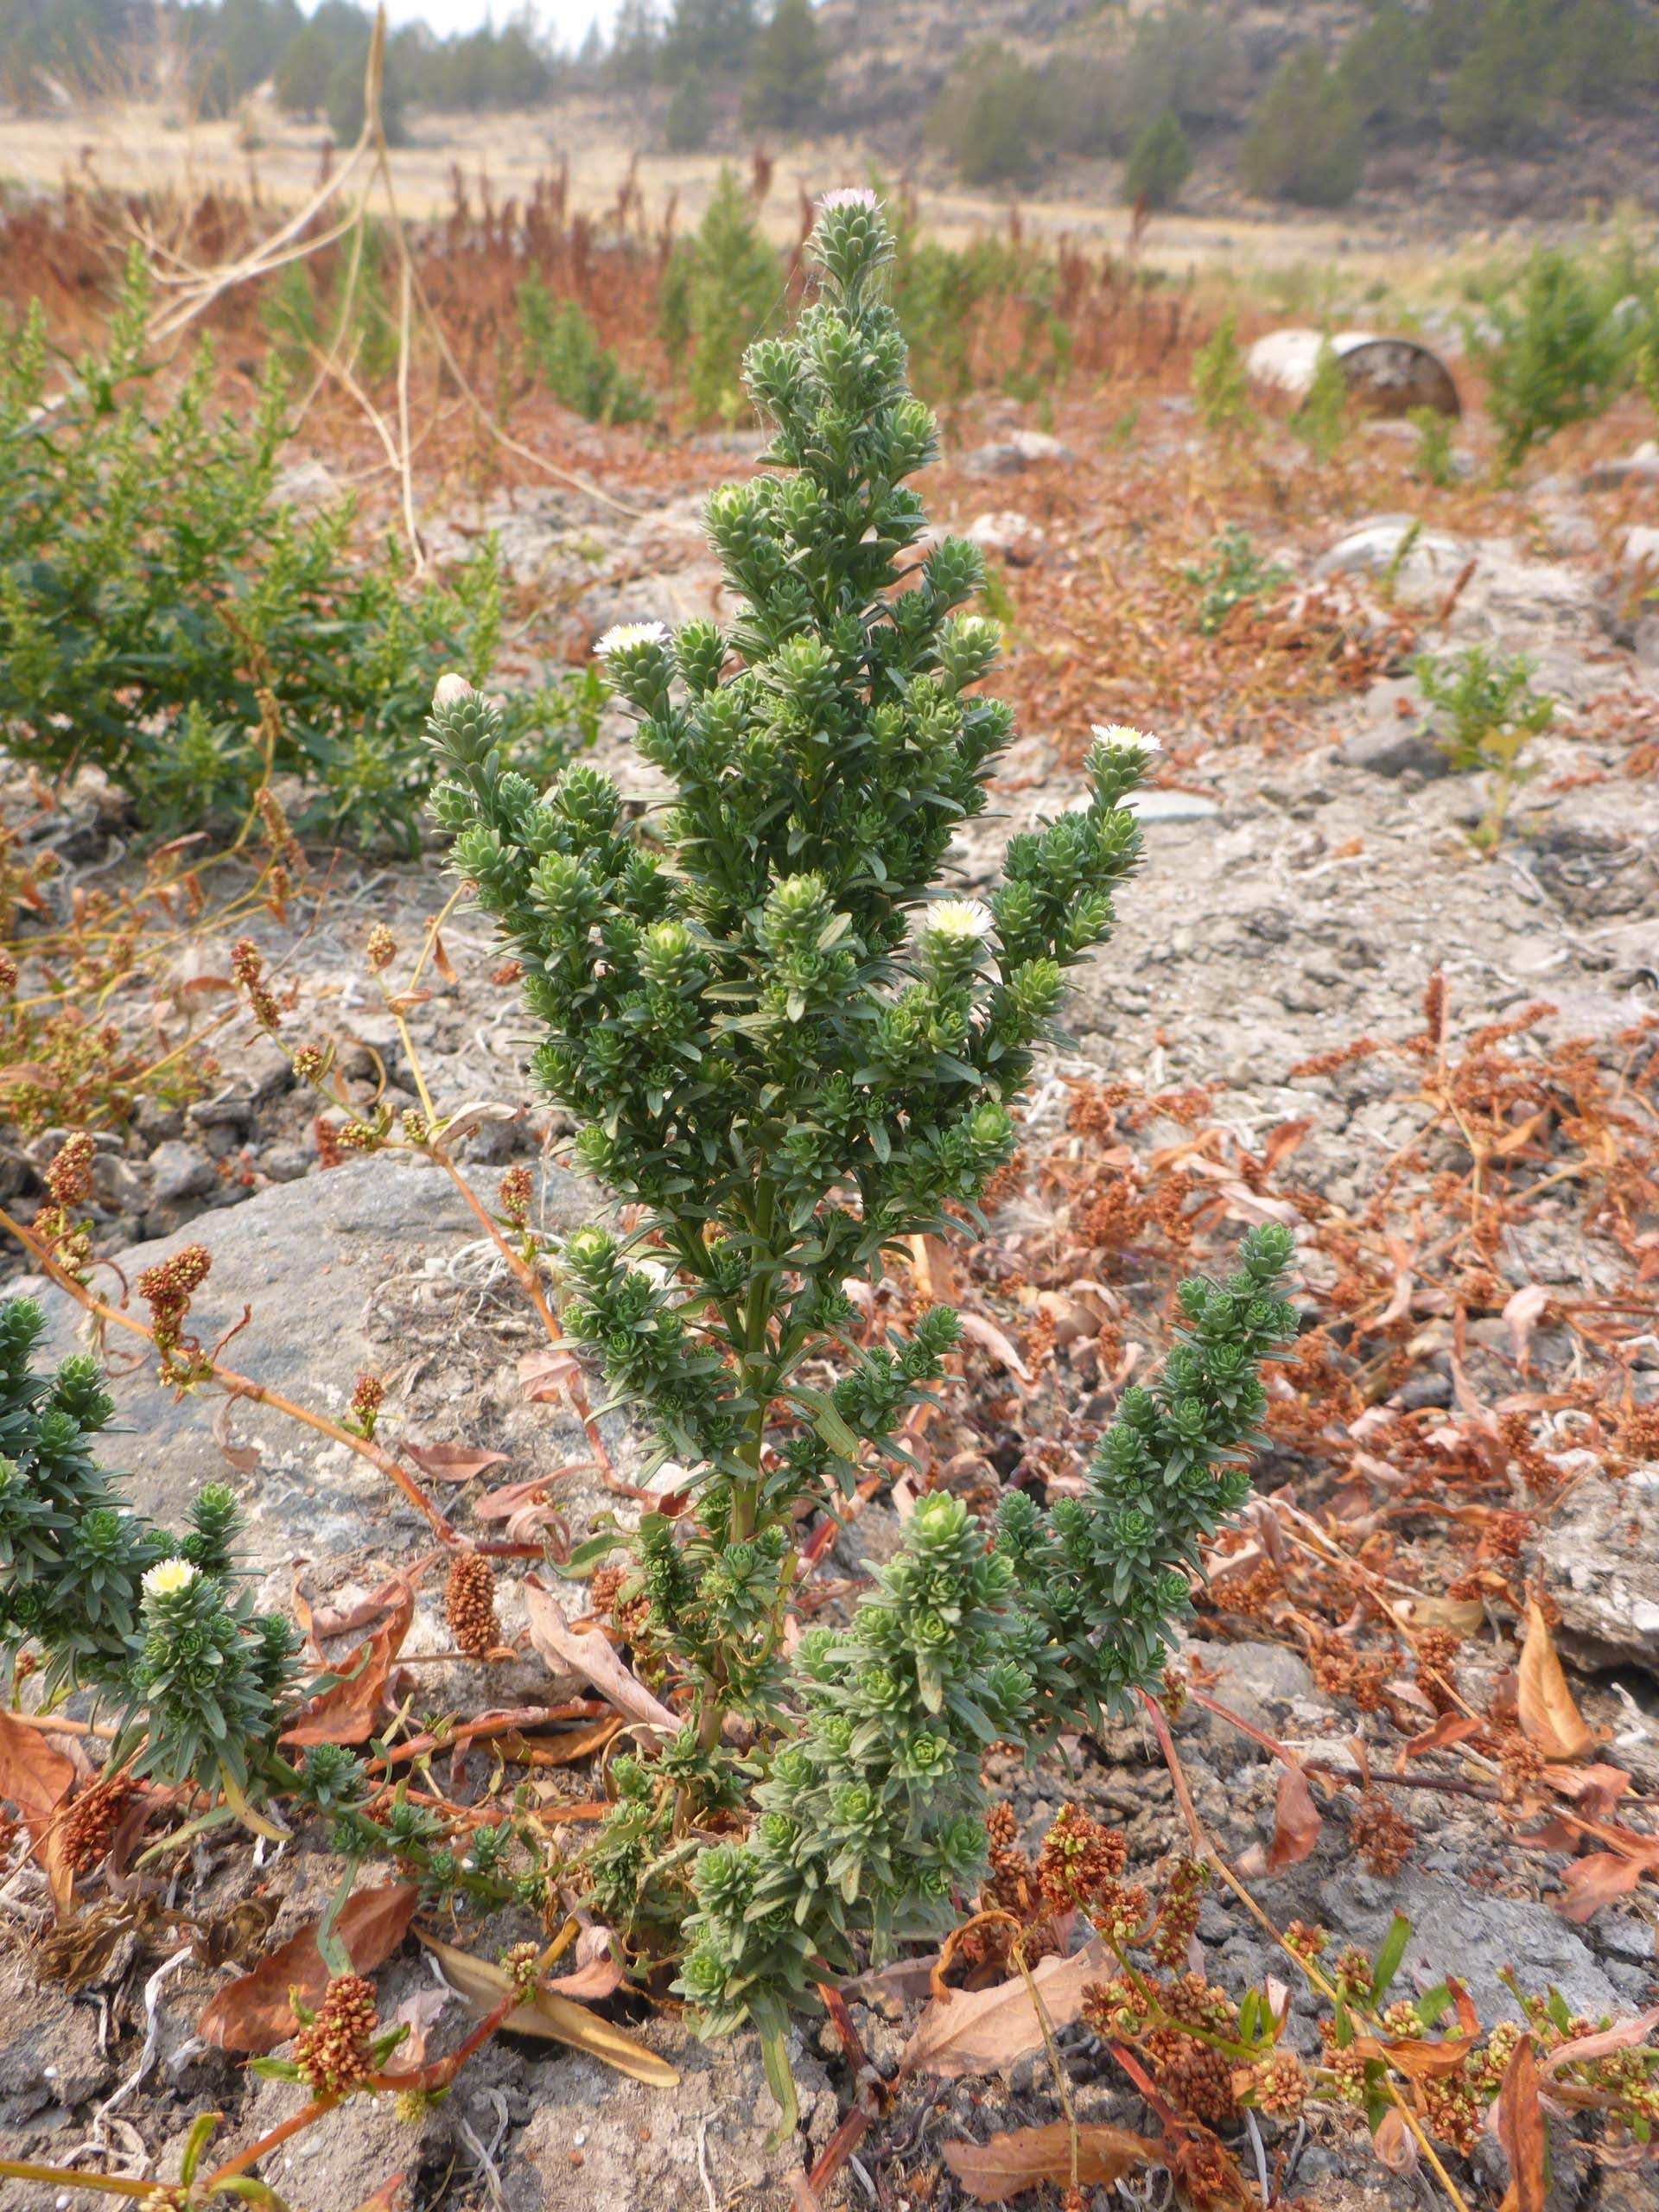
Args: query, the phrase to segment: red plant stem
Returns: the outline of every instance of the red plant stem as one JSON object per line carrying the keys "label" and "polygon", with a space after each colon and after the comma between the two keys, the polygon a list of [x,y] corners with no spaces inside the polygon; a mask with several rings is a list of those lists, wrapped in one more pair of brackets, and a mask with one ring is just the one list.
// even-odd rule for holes
{"label": "red plant stem", "polygon": [[1197,1856],[1207,1863],[1213,1854],[1197,1814],[1163,1707],[1151,1694],[1144,1691],[1139,1694],[1152,1719]]}
{"label": "red plant stem", "polygon": [[330,2094],[316,2099],[209,2175],[200,2189],[204,2198],[226,2181],[244,2174],[267,2154],[325,2115],[342,2101],[339,2094]]}

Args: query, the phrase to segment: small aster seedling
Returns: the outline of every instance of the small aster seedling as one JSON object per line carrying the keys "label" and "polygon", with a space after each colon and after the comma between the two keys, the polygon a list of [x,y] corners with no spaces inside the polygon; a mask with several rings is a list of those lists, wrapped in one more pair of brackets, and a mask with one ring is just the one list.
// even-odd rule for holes
{"label": "small aster seedling", "polygon": [[711,2032],[753,2021],[786,2112],[785,2008],[862,1955],[948,1926],[987,1857],[981,1756],[1000,1737],[1034,1747],[1157,1676],[1203,1535],[1248,1492],[1243,1462],[1263,1402],[1256,1367],[1294,1327],[1275,1287],[1290,1250],[1284,1231],[1256,1232],[1232,1281],[1184,1290],[1185,1334],[1155,1389],[1127,1392],[1084,1496],[1046,1511],[1016,1496],[991,1530],[948,1494],[923,1498],[898,1555],[844,1629],[814,1629],[787,1657],[785,1630],[806,1526],[836,1510],[870,1468],[901,1461],[904,1417],[940,1380],[958,1325],[943,1307],[868,1345],[845,1287],[916,1236],[960,1234],[1016,1141],[1012,1110],[1060,1006],[1065,972],[1104,940],[1141,840],[1128,799],[1144,777],[1154,741],[1123,728],[1096,730],[1084,804],[1010,840],[1001,879],[979,900],[950,891],[949,855],[1013,734],[1009,708],[980,690],[997,654],[995,626],[969,608],[984,580],[977,549],[945,537],[900,575],[925,525],[910,478],[937,454],[935,421],[907,388],[906,349],[884,289],[893,241],[873,194],[849,191],[823,202],[811,246],[821,283],[793,334],[749,349],[747,389],[775,428],[765,474],[715,493],[707,517],[738,612],[732,626],[626,624],[601,639],[598,654],[673,803],[636,827],[607,777],[579,765],[544,792],[504,759],[496,709],[458,679],[439,686],[431,732],[445,770],[435,811],[522,969],[542,1085],[578,1120],[577,1160],[629,1210],[617,1228],[585,1227],[566,1244],[569,1331],[602,1362],[617,1399],[644,1409],[686,1510],[644,1516],[613,1601],[638,1663],[687,1710],[677,1739],[610,1765],[613,1807],[588,1856],[596,1905],[646,1953],[682,1958],[680,1986]]}

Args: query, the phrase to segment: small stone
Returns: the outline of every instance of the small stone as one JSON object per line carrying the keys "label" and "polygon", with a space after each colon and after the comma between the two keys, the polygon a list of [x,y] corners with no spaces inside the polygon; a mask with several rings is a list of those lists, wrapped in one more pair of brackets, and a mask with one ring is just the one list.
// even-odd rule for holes
{"label": "small stone", "polygon": [[1643,1465],[1620,1478],[1596,1474],[1573,1486],[1559,1517],[1544,1531],[1539,1554],[1547,1587],[1561,1610],[1557,1641],[1584,1664],[1600,1669],[1627,1662],[1659,1676],[1659,1465]]}
{"label": "small stone", "polygon": [[1155,789],[1135,791],[1125,802],[1125,806],[1144,823],[1218,821],[1223,810],[1216,801],[1197,793],[1182,791]]}
{"label": "small stone", "polygon": [[990,510],[973,518],[964,534],[971,542],[1015,567],[1029,566],[1039,555],[1046,535],[1041,526],[1017,510]]}
{"label": "small stone", "polygon": [[964,474],[981,477],[1017,474],[1033,465],[1069,461],[1073,457],[1070,448],[1049,434],[1021,429],[1006,439],[988,443],[967,455],[962,465]]}
{"label": "small stone", "polygon": [[1445,751],[1411,721],[1402,720],[1390,725],[1384,723],[1358,730],[1341,745],[1338,756],[1343,764],[1384,778],[1402,778],[1409,774],[1424,780],[1438,779],[1451,773],[1451,764]]}
{"label": "small stone", "polygon": [[213,1191],[218,1180],[213,1163],[205,1152],[194,1145],[175,1139],[159,1145],[149,1161],[152,1177],[151,1204],[156,1210],[175,1206],[188,1199],[204,1197]]}

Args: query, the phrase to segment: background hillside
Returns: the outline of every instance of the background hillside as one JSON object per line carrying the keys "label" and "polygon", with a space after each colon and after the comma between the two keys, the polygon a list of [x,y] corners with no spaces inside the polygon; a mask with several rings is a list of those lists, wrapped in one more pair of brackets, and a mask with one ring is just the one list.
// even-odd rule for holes
{"label": "background hillside", "polygon": [[[441,40],[418,27],[396,32],[388,47],[385,113],[393,141],[436,142],[446,118],[509,110],[544,119],[559,146],[662,156],[791,155],[798,169],[815,146],[907,172],[926,184],[1050,200],[1225,214],[1272,207],[1357,210],[1393,229],[1436,235],[1498,223],[1575,220],[1588,204],[1651,203],[1659,196],[1659,5],[1645,0],[625,0],[609,45],[594,35],[577,53],[558,51],[523,10],[473,35]],[[326,0],[308,16],[289,0],[0,0],[0,95],[19,116],[64,115],[123,92],[158,101],[168,122],[232,120],[250,152],[270,141],[277,120],[321,128],[343,145],[357,135],[372,15],[352,0]]]}

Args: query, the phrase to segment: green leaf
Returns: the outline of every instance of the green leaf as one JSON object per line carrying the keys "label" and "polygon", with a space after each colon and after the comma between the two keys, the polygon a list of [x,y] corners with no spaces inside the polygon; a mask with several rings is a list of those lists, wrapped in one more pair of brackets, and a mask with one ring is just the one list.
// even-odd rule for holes
{"label": "green leaf", "polygon": [[1405,1915],[1395,1914],[1376,1960],[1371,1994],[1373,2005],[1380,2004],[1398,1973],[1412,1932],[1412,1923]]}
{"label": "green leaf", "polygon": [[842,1458],[850,1460],[856,1459],[861,1449],[861,1440],[851,1429],[827,1395],[795,1383],[789,1395],[806,1409],[816,1430],[830,1449]]}
{"label": "green leaf", "polygon": [[777,1999],[758,1995],[750,1999],[750,2014],[759,2037],[766,2082],[782,2117],[768,2139],[769,2145],[777,2149],[795,2133],[799,2122],[799,2103],[787,2054],[787,2016]]}

